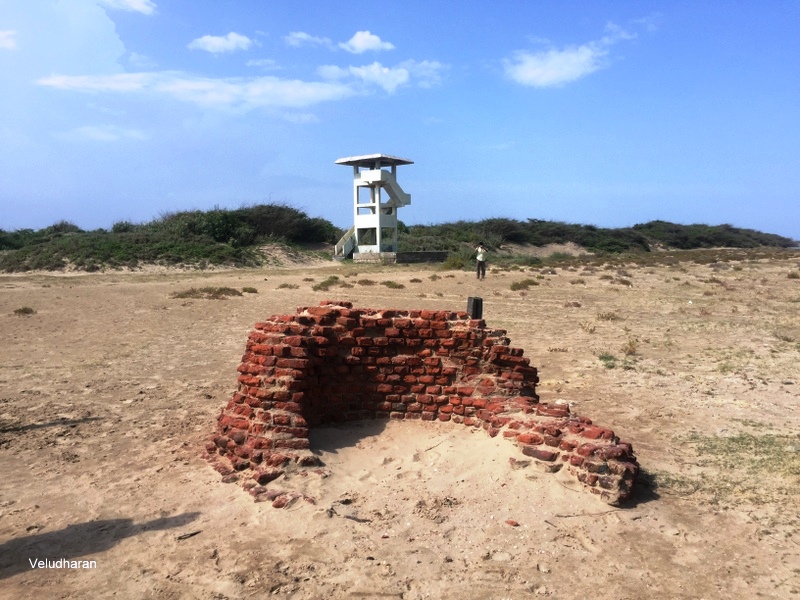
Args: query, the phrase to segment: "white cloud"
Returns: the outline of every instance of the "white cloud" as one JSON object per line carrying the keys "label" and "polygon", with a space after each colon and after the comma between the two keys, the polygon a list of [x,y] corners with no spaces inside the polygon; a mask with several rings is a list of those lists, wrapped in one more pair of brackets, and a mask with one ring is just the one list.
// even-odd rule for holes
{"label": "white cloud", "polygon": [[633,21],[634,24],[643,28],[649,33],[653,33],[659,29],[660,23],[662,17],[661,13],[655,13],[646,17]]}
{"label": "white cloud", "polygon": [[636,34],[630,33],[612,22],[606,23],[606,35],[601,39],[600,44],[607,46],[614,44],[619,41],[636,39]]}
{"label": "white cloud", "polygon": [[620,41],[632,39],[636,37],[610,22],[606,27],[606,35],[599,40],[578,46],[571,46],[561,49],[551,49],[539,51],[517,51],[508,59],[504,60],[505,74],[514,81],[523,85],[542,88],[560,86],[580,79],[607,66],[607,58],[610,52],[610,47]]}
{"label": "white cloud", "polygon": [[151,69],[157,66],[156,61],[145,55],[134,52],[130,52],[127,57],[128,63],[131,67],[139,69]]}
{"label": "white cloud", "polygon": [[277,62],[273,59],[255,59],[246,61],[246,66],[251,67],[259,67],[263,69],[270,70],[276,70],[280,68]]}
{"label": "white cloud", "polygon": [[393,93],[399,86],[408,82],[411,76],[407,68],[399,67],[385,67],[377,62],[368,65],[360,66],[350,66],[346,69],[338,66],[330,65],[319,67],[317,71],[321,77],[331,80],[339,80],[349,78],[353,78],[362,82],[377,85],[389,93]]}
{"label": "white cloud", "polygon": [[243,35],[233,32],[231,32],[224,36],[218,36],[206,35],[196,39],[188,44],[188,49],[197,49],[206,51],[215,54],[240,50],[246,50],[252,46],[254,42],[249,38]]}
{"label": "white cloud", "polygon": [[297,124],[311,124],[319,122],[319,118],[315,115],[310,113],[285,113],[281,115],[283,119],[289,122]]}
{"label": "white cloud", "polygon": [[561,50],[550,50],[542,52],[531,53],[523,51],[516,52],[511,59],[505,60],[505,72],[511,79],[523,85],[537,87],[545,87],[558,86],[581,78],[603,67],[602,59],[607,55],[608,50],[587,45]]}
{"label": "white cloud", "polygon": [[428,88],[440,84],[442,79],[441,72],[447,69],[447,65],[434,61],[425,60],[421,61],[408,60],[401,63],[399,66],[407,70],[413,79],[417,79],[419,87]]}
{"label": "white cloud", "polygon": [[103,76],[74,76],[54,75],[37,81],[41,85],[63,90],[98,93],[138,93],[164,96],[208,108],[245,111],[257,108],[300,108],[323,102],[342,99],[356,93],[348,85],[334,82],[311,82],[283,79],[275,77],[235,78],[221,79],[198,77],[177,72],[155,72],[122,74]]}
{"label": "white cloud", "polygon": [[317,68],[317,72],[323,79],[332,80],[344,79],[350,74],[350,70],[334,65],[324,65]]}
{"label": "white cloud", "polygon": [[153,74],[143,73],[123,73],[121,74],[94,76],[76,76],[54,75],[38,80],[38,84],[59,89],[66,90],[96,92],[126,92],[139,91],[145,88]]}
{"label": "white cloud", "polygon": [[304,32],[292,32],[283,38],[287,45],[294,47],[309,46],[319,46],[332,47],[333,45],[331,39],[320,37],[316,37]]}
{"label": "white cloud", "polygon": [[122,139],[139,140],[145,140],[148,136],[139,130],[122,128],[114,125],[101,125],[99,126],[85,126],[77,128],[71,132],[62,136],[67,139],[78,140],[87,140],[106,142],[117,141]]}
{"label": "white cloud", "polygon": [[322,78],[329,80],[342,80],[348,78],[353,78],[364,83],[376,85],[391,94],[402,85],[416,81],[419,86],[428,88],[441,82],[440,72],[447,67],[443,64],[433,61],[421,61],[407,60],[394,67],[386,67],[378,62],[362,66],[350,66],[346,68],[333,65],[320,66],[317,71]]}
{"label": "white cloud", "polygon": [[16,37],[16,31],[10,30],[0,30],[0,49],[8,50],[12,50],[16,49],[17,44]]}
{"label": "white cloud", "polygon": [[357,31],[351,39],[344,43],[340,43],[339,47],[353,54],[359,54],[367,51],[394,50],[394,45],[388,42],[382,41],[379,36],[373,34],[369,31]]}
{"label": "white cloud", "polygon": [[150,0],[99,0],[100,3],[114,9],[118,9],[133,12],[139,12],[146,15],[154,14],[156,7],[155,3]]}
{"label": "white cloud", "polygon": [[410,78],[409,72],[406,68],[400,67],[391,68],[382,66],[379,62],[375,62],[371,64],[359,67],[350,67],[349,70],[352,75],[366,82],[375,84],[382,88],[390,94],[394,92],[397,87],[408,82]]}

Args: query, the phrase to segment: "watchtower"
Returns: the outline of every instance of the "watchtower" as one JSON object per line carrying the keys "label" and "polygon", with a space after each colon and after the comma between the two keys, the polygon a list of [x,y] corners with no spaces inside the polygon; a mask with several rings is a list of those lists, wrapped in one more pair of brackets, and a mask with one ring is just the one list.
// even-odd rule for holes
{"label": "watchtower", "polygon": [[340,158],[334,163],[353,167],[354,224],[336,246],[334,257],[346,258],[353,254],[397,252],[397,208],[411,204],[411,196],[402,190],[396,180],[397,166],[402,165],[411,165],[414,161],[385,154],[373,154],[368,155]]}

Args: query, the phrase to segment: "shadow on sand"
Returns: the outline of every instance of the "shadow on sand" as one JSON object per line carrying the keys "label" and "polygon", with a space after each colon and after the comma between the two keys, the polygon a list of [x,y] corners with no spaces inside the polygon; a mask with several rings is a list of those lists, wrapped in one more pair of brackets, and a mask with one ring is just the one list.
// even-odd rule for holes
{"label": "shadow on sand", "polygon": [[44,428],[58,426],[75,427],[80,424],[95,421],[102,420],[102,417],[87,417],[79,419],[69,419],[63,418],[44,423],[40,423],[24,425],[6,425],[0,426],[0,434],[7,433],[22,432]]}
{"label": "shadow on sand", "polygon": [[323,453],[336,453],[341,449],[354,446],[363,438],[380,435],[386,427],[389,419],[374,419],[372,420],[362,420],[336,424],[330,424],[320,425],[310,429],[309,436],[311,451],[318,456]]}
{"label": "shadow on sand", "polygon": [[31,535],[10,540],[0,544],[0,579],[11,577],[23,571],[31,570],[31,560],[84,560],[80,557],[87,557],[111,548],[122,540],[145,532],[180,527],[192,522],[199,516],[199,512],[190,512],[174,516],[156,519],[138,524],[134,524],[132,519],[106,519],[70,525],[56,531]]}

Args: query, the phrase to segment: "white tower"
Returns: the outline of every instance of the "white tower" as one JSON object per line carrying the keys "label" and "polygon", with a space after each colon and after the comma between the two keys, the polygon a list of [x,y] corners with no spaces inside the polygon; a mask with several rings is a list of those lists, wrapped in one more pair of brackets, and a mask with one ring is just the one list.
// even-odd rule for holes
{"label": "white tower", "polygon": [[[336,164],[352,166],[354,177],[354,225],[336,246],[335,256],[346,257],[352,253],[397,252],[397,208],[411,204],[411,196],[403,191],[396,181],[397,166],[414,164],[411,160],[383,154],[372,154],[362,156],[348,157],[335,160]],[[382,198],[382,191],[386,191],[386,197]]]}

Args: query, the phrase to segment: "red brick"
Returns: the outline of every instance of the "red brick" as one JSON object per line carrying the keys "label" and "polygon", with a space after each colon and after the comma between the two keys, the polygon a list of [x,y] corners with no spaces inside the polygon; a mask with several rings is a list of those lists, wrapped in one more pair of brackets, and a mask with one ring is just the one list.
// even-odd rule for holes
{"label": "red brick", "polygon": [[331,308],[326,306],[319,306],[315,307],[311,307],[307,308],[307,312],[311,315],[319,317],[331,316],[339,314],[339,310],[335,308]]}
{"label": "red brick", "polygon": [[599,427],[593,426],[588,426],[590,427],[585,427],[581,433],[582,437],[589,439],[598,439],[602,437],[606,431],[605,429]]}
{"label": "red brick", "polygon": [[569,416],[569,408],[565,405],[552,406],[542,404],[536,407],[536,415],[555,417],[565,417]]}
{"label": "red brick", "polygon": [[257,481],[259,485],[264,485],[276,479],[282,475],[283,471],[279,469],[266,469],[264,470],[257,471],[253,474],[253,478]]}
{"label": "red brick", "polygon": [[277,367],[282,368],[286,368],[302,370],[306,369],[311,361],[309,359],[297,358],[282,358],[277,360]]}
{"label": "red brick", "polygon": [[573,451],[578,446],[578,442],[571,440],[562,440],[559,445],[559,449],[567,451]]}
{"label": "red brick", "polygon": [[532,446],[524,445],[522,448],[522,453],[542,461],[550,462],[554,461],[558,457],[558,453],[544,449]]}
{"label": "red brick", "polygon": [[[591,420],[569,414],[567,406],[539,404],[535,394],[538,375],[521,348],[512,348],[504,330],[485,330],[485,322],[451,311],[354,310],[329,301],[319,307],[301,308],[296,315],[277,316],[259,324],[250,335],[238,371],[239,390],[219,418],[218,435],[210,450],[230,459],[230,474],[259,464],[278,468],[284,463],[269,464],[276,448],[285,448],[282,455],[296,462],[301,459],[291,451],[307,449],[308,423],[374,418],[441,420],[482,427],[490,436],[499,435],[516,441],[525,454],[550,463],[561,457],[551,470],[566,462],[587,486],[600,485],[595,491],[609,497],[606,487],[617,490],[613,497],[629,494],[638,469],[630,446],[619,442],[610,429],[591,427]],[[597,444],[580,444],[580,438],[563,439],[561,429],[589,440],[605,440]],[[263,487],[252,491],[258,498],[266,493]],[[530,422],[534,412],[543,418]]]}
{"label": "red brick", "polygon": [[591,444],[586,443],[581,445],[576,449],[576,453],[581,456],[586,457],[592,456],[594,452],[598,449],[598,446]]}
{"label": "red brick", "polygon": [[275,448],[303,449],[308,449],[310,446],[309,440],[305,438],[293,438],[295,439],[275,440],[274,444]]}
{"label": "red brick", "polygon": [[601,450],[600,454],[602,458],[606,460],[615,459],[626,459],[629,457],[628,446],[623,444],[621,445],[615,445],[606,447]]}
{"label": "red brick", "polygon": [[291,425],[291,415],[287,414],[272,414],[272,423],[275,425],[282,425],[287,426]]}
{"label": "red brick", "polygon": [[523,433],[518,436],[517,441],[522,444],[539,445],[544,442],[543,438],[539,435],[535,433]]}

